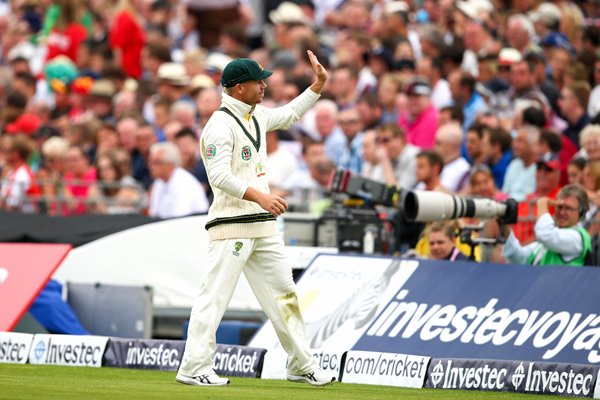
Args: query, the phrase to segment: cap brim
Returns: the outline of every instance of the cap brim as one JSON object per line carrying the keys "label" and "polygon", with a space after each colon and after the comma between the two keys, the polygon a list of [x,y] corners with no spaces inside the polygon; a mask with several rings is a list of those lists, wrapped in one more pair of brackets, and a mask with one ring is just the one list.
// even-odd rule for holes
{"label": "cap brim", "polygon": [[264,71],[263,69],[259,75],[256,80],[262,80],[266,79],[272,75],[273,73],[272,71],[264,69]]}
{"label": "cap brim", "polygon": [[547,162],[545,161],[539,161],[541,162],[537,162],[537,166],[552,170],[558,170],[560,169],[560,165],[558,162],[554,161]]}

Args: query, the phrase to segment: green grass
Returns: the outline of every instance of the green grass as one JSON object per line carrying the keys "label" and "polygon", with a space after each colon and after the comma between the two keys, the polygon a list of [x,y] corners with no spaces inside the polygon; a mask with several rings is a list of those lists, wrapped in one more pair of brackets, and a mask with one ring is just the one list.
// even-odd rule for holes
{"label": "green grass", "polygon": [[182,385],[175,382],[175,373],[169,372],[106,368],[67,367],[0,364],[0,399],[20,400],[45,399],[110,400],[191,399],[222,399],[267,400],[271,399],[302,400],[343,400],[392,399],[396,400],[449,399],[540,399],[544,398],[561,399],[556,396],[541,396],[510,393],[423,389],[410,389],[378,386],[337,383],[331,386],[319,388],[282,381],[241,378],[232,378],[230,386],[209,388]]}

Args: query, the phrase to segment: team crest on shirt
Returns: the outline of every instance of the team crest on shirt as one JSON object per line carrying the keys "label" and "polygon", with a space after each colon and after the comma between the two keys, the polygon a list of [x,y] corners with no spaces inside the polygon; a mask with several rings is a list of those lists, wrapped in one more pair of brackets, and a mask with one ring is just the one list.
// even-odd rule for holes
{"label": "team crest on shirt", "polygon": [[205,155],[207,159],[211,159],[215,157],[216,155],[216,146],[212,144],[211,144],[207,146],[205,151]]}
{"label": "team crest on shirt", "polygon": [[264,166],[261,162],[258,162],[255,167],[256,175],[258,177],[264,176],[265,175]]}
{"label": "team crest on shirt", "polygon": [[252,156],[250,146],[244,146],[242,149],[241,155],[243,160],[246,161],[250,160]]}
{"label": "team crest on shirt", "polygon": [[243,243],[238,241],[239,242],[235,242],[234,247],[234,251],[231,253],[235,256],[238,256],[238,258],[240,254],[239,252],[242,248],[243,247]]}

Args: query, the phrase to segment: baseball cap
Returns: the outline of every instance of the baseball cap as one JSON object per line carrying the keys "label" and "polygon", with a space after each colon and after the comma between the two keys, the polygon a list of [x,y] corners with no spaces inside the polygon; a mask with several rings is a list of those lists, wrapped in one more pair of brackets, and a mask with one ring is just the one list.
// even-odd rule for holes
{"label": "baseball cap", "polygon": [[545,46],[565,49],[566,50],[573,54],[576,52],[573,46],[568,40],[568,39],[563,33],[559,32],[551,32],[543,37],[540,41],[540,45]]}
{"label": "baseball cap", "polygon": [[552,170],[559,170],[560,168],[560,162],[558,156],[550,152],[548,152],[541,156],[537,163],[536,163],[538,168],[542,167],[545,168]]}
{"label": "baseball cap", "polygon": [[430,85],[428,83],[418,80],[420,81],[414,81],[410,83],[407,87],[406,92],[407,95],[411,96],[430,96],[432,92]]}
{"label": "baseball cap", "polygon": [[262,80],[272,76],[272,71],[266,70],[255,61],[247,58],[239,58],[234,60],[227,65],[224,70],[221,79],[221,83],[223,87],[232,87],[239,83],[241,83],[252,80]]}
{"label": "baseball cap", "polygon": [[31,135],[37,131],[42,124],[42,120],[34,114],[26,113],[20,116],[13,122],[6,125],[5,131],[10,134],[25,133],[23,134]]}
{"label": "baseball cap", "polygon": [[511,65],[518,62],[522,61],[523,58],[521,53],[517,49],[511,48],[502,48],[498,56],[498,63],[501,65]]}

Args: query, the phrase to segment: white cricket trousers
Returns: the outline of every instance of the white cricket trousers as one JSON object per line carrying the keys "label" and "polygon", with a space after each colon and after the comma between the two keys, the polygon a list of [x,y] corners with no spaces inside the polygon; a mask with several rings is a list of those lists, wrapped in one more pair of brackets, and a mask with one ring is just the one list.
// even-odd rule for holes
{"label": "white cricket trousers", "polygon": [[211,241],[208,246],[207,272],[191,312],[186,345],[179,373],[190,377],[210,373],[214,367],[213,359],[216,348],[216,331],[234,291],[241,271],[243,271],[263,310],[272,323],[282,346],[288,354],[288,371],[297,374],[310,373],[317,368],[305,338],[304,322],[300,312],[290,266],[284,254],[284,244],[281,236],[277,235],[263,238],[247,239],[231,239]]}

